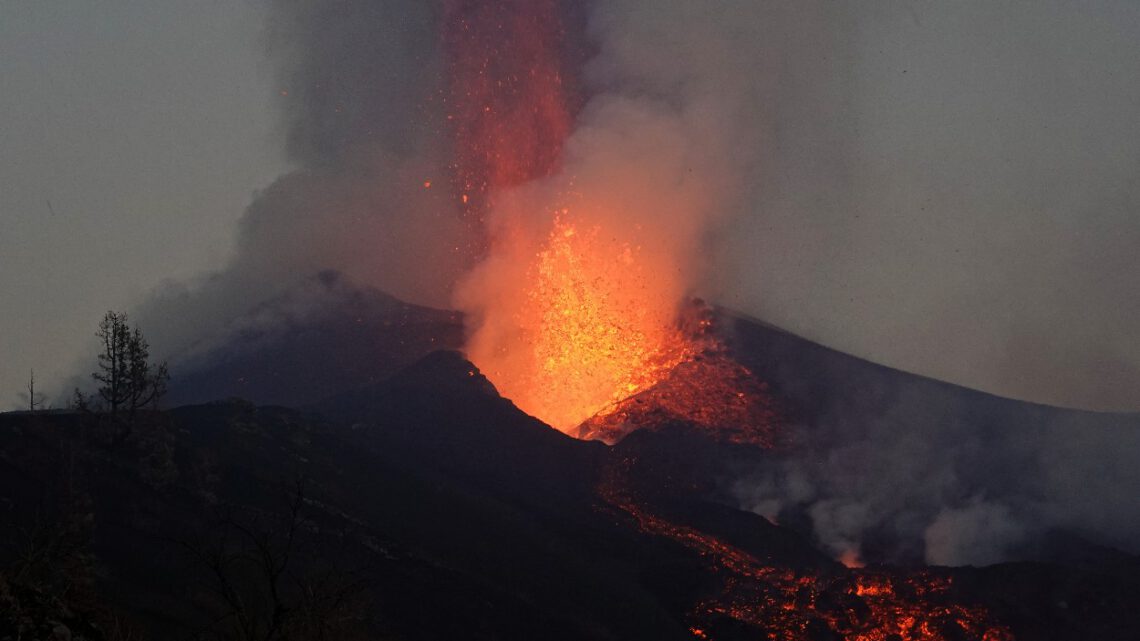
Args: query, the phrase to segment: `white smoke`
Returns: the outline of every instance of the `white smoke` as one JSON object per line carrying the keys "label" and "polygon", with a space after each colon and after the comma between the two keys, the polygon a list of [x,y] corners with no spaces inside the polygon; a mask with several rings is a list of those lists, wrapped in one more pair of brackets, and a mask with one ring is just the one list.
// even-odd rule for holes
{"label": "white smoke", "polygon": [[725,254],[737,264],[721,302],[828,345],[899,368],[1010,397],[1073,407],[1124,411],[1140,409],[1140,298],[1128,293],[1140,289],[1140,163],[1140,121],[1133,115],[1140,97],[1140,4],[1126,0],[1010,2],[871,1],[867,2],[752,3],[738,18],[736,30],[779,43],[751,62],[779,79],[748,108],[767,115],[761,161],[747,186],[749,210],[735,220]]}
{"label": "white smoke", "polygon": [[360,0],[332,3],[303,0],[279,0],[272,5],[265,39],[276,66],[287,151],[294,168],[257,195],[241,219],[235,256],[225,267],[192,282],[162,285],[134,316],[146,330],[157,353],[178,360],[199,354],[228,333],[227,327],[246,312],[327,270],[337,270],[359,285],[375,287],[410,302],[446,307],[452,284],[468,259],[465,229],[456,206],[443,185],[450,175],[450,148],[440,104],[433,99],[442,81],[436,10],[430,2]]}
{"label": "white smoke", "polygon": [[1022,541],[1025,534],[1024,529],[1006,505],[987,503],[981,500],[972,500],[960,508],[943,508],[923,533],[926,562],[939,565],[986,565],[1005,560],[1013,546]]}
{"label": "white smoke", "polygon": [[853,393],[880,398],[819,399],[821,411],[811,424],[789,427],[794,443],[740,475],[733,488],[742,506],[774,521],[810,532],[836,557],[854,549],[866,561],[918,562],[954,565],[1054,556],[1049,542],[1062,533],[1094,544],[1140,552],[1140,471],[1131,462],[1140,457],[1140,416],[1085,413],[1022,405],[912,379],[896,372],[887,376],[885,385],[852,387]]}

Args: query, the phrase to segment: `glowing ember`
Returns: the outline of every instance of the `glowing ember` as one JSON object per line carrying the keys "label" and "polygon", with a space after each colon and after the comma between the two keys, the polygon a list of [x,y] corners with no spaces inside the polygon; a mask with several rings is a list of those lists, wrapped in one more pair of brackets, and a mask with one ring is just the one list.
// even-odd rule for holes
{"label": "glowing ember", "polygon": [[455,146],[452,189],[472,227],[480,231],[495,192],[547,175],[554,167],[570,129],[574,100],[564,68],[572,59],[566,55],[566,35],[558,0],[446,0],[443,5],[443,43],[447,56],[448,85],[442,97]]}

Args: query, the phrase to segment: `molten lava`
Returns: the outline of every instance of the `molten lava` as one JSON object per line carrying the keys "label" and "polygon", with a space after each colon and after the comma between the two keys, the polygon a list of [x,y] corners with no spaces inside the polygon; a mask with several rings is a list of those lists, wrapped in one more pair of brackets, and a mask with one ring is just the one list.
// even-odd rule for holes
{"label": "molten lava", "polygon": [[492,283],[501,288],[498,304],[488,309],[468,346],[469,356],[489,376],[501,393],[527,412],[568,433],[588,418],[613,411],[619,402],[656,384],[674,367],[692,356],[692,348],[674,322],[675,304],[657,288],[641,248],[607,233],[602,227],[574,222],[569,209],[557,213],[550,231],[526,264],[510,264],[520,272],[499,271]]}
{"label": "molten lava", "polygon": [[695,603],[687,615],[691,636],[706,640],[749,638],[783,641],[830,639],[854,641],[1013,641],[1013,634],[983,607],[959,602],[950,576],[943,570],[926,569],[915,572],[838,568],[831,570],[773,565],[719,538],[692,527],[673,522],[655,513],[645,499],[638,495],[627,478],[638,461],[626,458],[612,462],[596,488],[607,509],[632,521],[640,531],[674,541],[699,556],[709,574],[717,578],[707,595]]}
{"label": "molten lava", "polygon": [[676,422],[699,428],[716,441],[767,448],[777,445],[784,410],[768,390],[768,385],[732,358],[724,344],[712,334],[713,324],[710,311],[699,301],[694,301],[685,309],[686,315],[697,319],[684,324],[687,343],[682,360],[662,375],[655,384],[616,404],[611,411],[595,415],[580,425],[577,437],[615,443],[632,431],[640,429],[656,429]]}

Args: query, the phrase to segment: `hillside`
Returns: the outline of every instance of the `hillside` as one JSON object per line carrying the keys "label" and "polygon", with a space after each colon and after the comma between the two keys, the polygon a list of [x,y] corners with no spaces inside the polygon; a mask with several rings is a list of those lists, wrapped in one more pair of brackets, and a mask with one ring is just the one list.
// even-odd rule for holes
{"label": "hillside", "polygon": [[[1091,414],[1017,403],[867,363],[723,311],[716,325],[740,371],[714,360],[647,393],[644,404],[680,398],[690,375],[732,371],[763,423],[755,441],[683,412],[653,410],[614,414],[641,422],[613,445],[570,438],[519,411],[456,351],[432,352],[383,380],[342,381],[341,389],[314,403],[301,394],[293,409],[234,400],[187,405],[144,415],[122,443],[106,417],[69,412],[0,414],[0,545],[0,638],[51,634],[62,625],[77,639],[740,639],[1129,639],[1135,636],[1133,612],[1140,601],[1140,560],[1128,550],[1127,524],[1138,513],[1125,468],[1096,481],[1059,455],[1052,438],[1071,448],[1110,442],[1106,456],[1130,457],[1136,416]],[[953,493],[985,488],[988,500],[1022,510],[1033,490],[1060,493],[1051,506],[1066,509],[1064,483],[1083,483],[1087,508],[1114,528],[1076,527],[1059,518],[1008,552],[1021,560],[979,568],[930,566],[908,549],[907,531],[863,530],[864,569],[836,563],[817,504],[876,498],[874,482],[864,482],[869,494],[838,491],[865,469],[885,478],[905,508],[876,515],[887,523],[955,505]],[[918,463],[930,470],[946,464],[963,476],[939,487],[941,504],[927,504],[928,494],[899,484],[894,445],[904,429],[940,446]],[[812,471],[815,495],[801,495],[769,520],[748,508],[761,490],[748,486],[795,469]],[[288,348],[307,354],[347,335],[318,327],[291,330],[242,353],[242,364],[282,363]],[[839,455],[865,454],[871,446],[884,455],[843,465]],[[343,358],[369,358],[370,351],[342,349]],[[220,397],[241,392],[218,377]],[[312,371],[297,371],[290,385],[303,386]],[[765,500],[781,496],[776,482]],[[1104,540],[1116,532],[1125,545]]]}

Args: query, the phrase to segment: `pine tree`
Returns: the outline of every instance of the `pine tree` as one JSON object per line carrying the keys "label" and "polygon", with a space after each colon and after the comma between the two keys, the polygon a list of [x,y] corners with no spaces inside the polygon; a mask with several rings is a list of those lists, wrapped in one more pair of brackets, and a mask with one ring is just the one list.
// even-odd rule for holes
{"label": "pine tree", "polygon": [[96,334],[103,344],[103,348],[98,357],[98,370],[91,375],[99,384],[98,393],[112,416],[117,417],[124,411],[132,421],[137,410],[157,401],[165,393],[168,377],[167,367],[165,363],[153,365],[149,362],[149,346],[138,327],[131,329],[128,324],[126,314],[109,311],[103,319]]}

